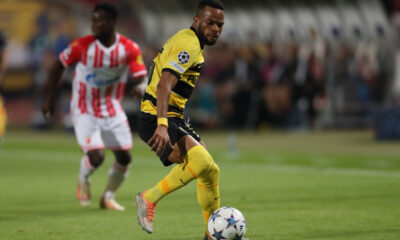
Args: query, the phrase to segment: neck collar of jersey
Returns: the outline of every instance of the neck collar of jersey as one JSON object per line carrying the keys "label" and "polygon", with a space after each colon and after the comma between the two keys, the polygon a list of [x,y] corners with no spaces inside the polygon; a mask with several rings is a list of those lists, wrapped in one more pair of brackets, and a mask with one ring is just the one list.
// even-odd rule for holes
{"label": "neck collar of jersey", "polygon": [[201,49],[205,48],[204,47],[203,44],[202,44],[200,39],[198,35],[197,36],[197,32],[193,26],[190,27],[190,28],[193,32],[194,30],[194,32],[196,35],[199,41]]}
{"label": "neck collar of jersey", "polygon": [[120,35],[119,37],[119,33],[115,32],[117,33],[113,33],[115,34],[115,40],[113,44],[108,47],[107,47],[104,45],[103,44],[100,40],[96,39],[96,42],[100,47],[101,48],[106,51],[112,50],[117,43],[118,43]]}

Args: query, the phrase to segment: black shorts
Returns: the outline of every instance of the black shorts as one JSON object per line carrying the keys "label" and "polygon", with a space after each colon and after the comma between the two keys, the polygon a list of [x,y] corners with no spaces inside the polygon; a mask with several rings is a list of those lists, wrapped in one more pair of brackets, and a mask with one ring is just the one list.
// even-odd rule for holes
{"label": "black shorts", "polygon": [[[168,117],[168,132],[170,139],[172,145],[174,145],[178,140],[184,136],[189,135],[199,142],[202,141],[200,137],[190,126],[186,121],[180,118],[174,117]],[[157,117],[153,115],[141,112],[139,116],[138,123],[138,130],[140,138],[147,144],[148,140],[152,137],[157,127]],[[169,146],[166,146],[164,153],[160,158],[160,159],[164,166],[168,166],[172,164],[168,159],[168,157],[172,150]]]}

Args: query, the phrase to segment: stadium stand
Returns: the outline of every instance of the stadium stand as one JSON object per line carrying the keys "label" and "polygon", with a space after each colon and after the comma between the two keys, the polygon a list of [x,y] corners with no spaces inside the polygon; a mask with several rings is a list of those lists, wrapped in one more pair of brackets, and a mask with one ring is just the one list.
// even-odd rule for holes
{"label": "stadium stand", "polygon": [[[192,111],[187,114],[193,124],[207,128],[223,127],[228,128],[254,129],[276,127],[292,129],[331,128],[358,128],[372,126],[377,109],[391,103],[396,94],[391,88],[395,74],[394,61],[397,48],[394,41],[397,33],[389,21],[394,14],[385,10],[392,9],[390,1],[367,0],[349,1],[288,1],[283,4],[278,1],[254,1],[240,1],[227,1],[226,22],[220,43],[204,54],[207,59],[194,99],[190,102]],[[48,68],[47,64],[73,37],[90,33],[90,27],[86,17],[92,6],[99,1],[91,0],[73,0],[69,1],[29,1],[30,7],[35,9],[29,18],[37,25],[27,31],[16,22],[19,30],[9,30],[11,46],[20,43],[18,58],[10,60],[10,69],[5,82],[6,103],[11,105],[21,98],[34,99],[36,105],[40,105],[41,83]],[[121,12],[120,31],[138,42],[142,47],[147,66],[165,40],[177,30],[190,25],[190,13],[196,1],[115,1]],[[31,107],[30,116],[21,122],[38,126],[47,125]],[[127,111],[134,120],[138,107],[138,102],[126,100]],[[60,107],[59,119],[67,119],[68,107]],[[62,95],[60,104],[67,106],[68,96]],[[15,78],[24,79],[25,84],[17,87],[11,86],[19,82]],[[15,76],[15,69],[23,69],[22,76]],[[18,123],[20,116],[14,121],[12,112],[9,121]],[[12,18],[19,19],[19,13],[12,13]],[[8,11],[2,4],[0,11]],[[64,87],[69,88],[68,79]],[[5,27],[0,21],[0,29]]]}

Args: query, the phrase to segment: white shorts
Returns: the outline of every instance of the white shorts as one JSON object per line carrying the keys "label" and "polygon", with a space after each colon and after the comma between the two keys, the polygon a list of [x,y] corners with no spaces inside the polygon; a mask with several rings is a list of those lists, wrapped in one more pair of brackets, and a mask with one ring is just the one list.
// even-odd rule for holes
{"label": "white shorts", "polygon": [[100,149],[106,147],[112,150],[130,150],[132,147],[132,137],[131,132],[126,116],[121,117],[103,118],[98,118],[93,116],[89,114],[84,114],[80,115],[74,115],[73,119],[75,134],[77,138],[78,142],[82,149],[85,153],[91,150]]}

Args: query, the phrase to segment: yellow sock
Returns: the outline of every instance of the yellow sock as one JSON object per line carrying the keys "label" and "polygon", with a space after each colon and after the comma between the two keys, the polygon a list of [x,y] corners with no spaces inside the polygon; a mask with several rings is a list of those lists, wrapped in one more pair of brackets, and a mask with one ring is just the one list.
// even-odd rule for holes
{"label": "yellow sock", "polygon": [[[198,177],[202,167],[195,163],[198,162],[204,162],[203,158],[204,146],[199,145],[190,149],[187,153],[185,157],[184,162],[174,167],[157,185],[150,189],[146,191],[145,196],[146,200],[153,202],[158,202],[161,198],[185,185],[194,179]],[[192,165],[196,165],[196,170],[192,168]]]}
{"label": "yellow sock", "polygon": [[203,218],[204,222],[207,227],[208,224],[208,222],[210,215],[211,217],[211,213],[203,211],[202,210]]}
{"label": "yellow sock", "polygon": [[197,196],[199,204],[203,212],[204,222],[207,224],[208,219],[212,212],[219,208],[219,189],[218,185],[219,181],[219,169],[206,149],[202,145],[197,145],[188,151],[183,163],[176,166],[154,187],[146,191],[145,197],[148,201],[156,203],[163,197],[185,185],[194,179],[198,177],[197,192]]}
{"label": "yellow sock", "polygon": [[207,228],[209,216],[216,210],[220,207],[219,184],[219,168],[214,162],[213,165],[208,172],[207,172],[202,176],[198,178],[197,189],[197,198],[200,206],[202,210],[204,222]]}
{"label": "yellow sock", "polygon": [[195,178],[192,174],[188,168],[188,164],[182,163],[173,168],[157,185],[150,189],[146,191],[145,196],[146,200],[152,202],[158,202],[161,198],[185,185]]}

